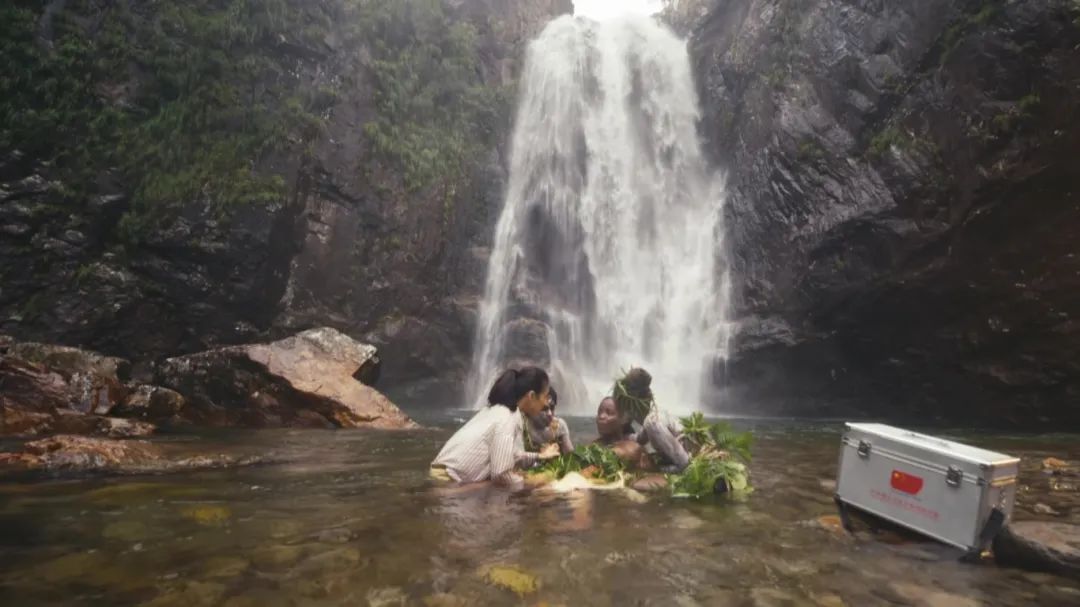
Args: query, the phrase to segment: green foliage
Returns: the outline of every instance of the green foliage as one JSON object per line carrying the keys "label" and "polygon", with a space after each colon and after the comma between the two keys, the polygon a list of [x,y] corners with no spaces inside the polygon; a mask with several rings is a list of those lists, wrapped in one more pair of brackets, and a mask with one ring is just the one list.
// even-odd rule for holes
{"label": "green foliage", "polygon": [[878,158],[895,145],[897,145],[904,139],[898,127],[890,126],[877,134],[871,141],[867,151],[867,155],[872,158]]}
{"label": "green foliage", "polygon": [[468,162],[493,140],[506,118],[510,104],[510,91],[484,85],[478,76],[478,33],[471,24],[449,19],[440,0],[359,0],[354,21],[355,35],[371,42],[370,74],[373,80],[377,116],[362,127],[375,157],[402,173],[405,190],[414,191],[439,184],[445,185],[463,181]]}
{"label": "green foliage", "polygon": [[991,120],[994,132],[999,135],[1009,134],[1019,126],[1024,120],[1029,119],[1032,115],[1032,111],[1037,108],[1041,101],[1040,96],[1034,93],[1025,96],[1018,100],[1013,107],[1006,111],[995,115]]}
{"label": "green foliage", "polygon": [[879,159],[888,151],[894,147],[905,152],[915,152],[932,156],[939,156],[940,152],[935,142],[927,137],[918,137],[914,134],[903,130],[893,123],[877,133],[871,140],[866,151],[867,159]]}
{"label": "green foliage", "polygon": [[709,423],[699,411],[688,417],[681,418],[683,437],[690,445],[695,454],[687,468],[680,473],[668,476],[669,484],[673,495],[698,499],[715,493],[719,481],[723,480],[724,490],[736,497],[746,496],[751,490],[746,465],[750,460],[753,435],[749,432],[736,432],[729,423],[722,421],[714,423]]}
{"label": "green foliage", "polygon": [[546,462],[535,471],[539,473],[551,473],[558,479],[572,472],[578,472],[591,466],[597,469],[594,477],[608,482],[617,480],[624,469],[623,463],[612,450],[597,443],[578,447],[573,451]]}
{"label": "green foliage", "polygon": [[668,476],[672,494],[677,497],[687,497],[699,499],[715,494],[718,481],[723,480],[726,492],[734,497],[742,497],[750,493],[753,489],[749,486],[747,470],[743,463],[731,460],[699,457],[693,459],[689,465],[681,474]]}
{"label": "green foliage", "polygon": [[684,438],[694,445],[697,451],[707,448],[714,451],[724,451],[744,462],[750,462],[753,437],[752,432],[737,432],[726,420],[713,423],[706,421],[703,414],[695,411],[691,416],[680,419]]}
{"label": "green foliage", "polygon": [[[0,147],[17,149],[51,164],[63,180],[80,188],[75,197],[92,193],[103,174],[128,186],[133,209],[122,225],[134,238],[185,203],[198,200],[223,213],[236,205],[269,203],[283,199],[285,185],[280,176],[264,174],[255,169],[267,155],[313,137],[320,131],[319,104],[327,102],[324,91],[296,93],[298,86],[288,78],[297,59],[273,51],[274,44],[318,21],[318,10],[302,0],[149,0],[138,3],[85,0],[66,3],[46,19],[42,2],[15,0],[0,7],[0,57],[7,68],[0,77]],[[50,23],[47,39],[38,40],[44,22]]]}
{"label": "green foliage", "polygon": [[1031,111],[1037,107],[1041,102],[1040,95],[1032,93],[1032,94],[1027,95],[1018,100],[1017,105],[1017,111],[1022,115],[1029,116]]}

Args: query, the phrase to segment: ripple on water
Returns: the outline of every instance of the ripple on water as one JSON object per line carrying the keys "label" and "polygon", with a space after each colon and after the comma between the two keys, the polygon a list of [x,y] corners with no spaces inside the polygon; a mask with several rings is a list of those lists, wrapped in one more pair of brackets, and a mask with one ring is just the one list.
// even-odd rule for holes
{"label": "ripple on water", "polygon": [[[290,464],[152,477],[49,482],[0,486],[0,602],[19,606],[86,604],[141,605],[392,605],[522,604],[518,593],[483,576],[494,567],[512,568],[537,581],[524,600],[527,605],[629,604],[686,605],[760,604],[837,605],[899,604],[970,605],[1080,604],[1080,584],[1057,576],[955,563],[953,553],[932,543],[887,543],[887,536],[863,534],[853,537],[838,531],[831,499],[838,435],[822,431],[792,432],[776,427],[760,434],[752,468],[757,490],[746,502],[712,501],[697,503],[651,495],[641,504],[617,492],[550,497],[512,495],[498,490],[436,491],[424,479],[424,468],[449,431],[393,435],[311,431],[226,433],[191,441],[219,452],[277,449]],[[1050,453],[1067,460],[1080,460],[1080,441],[1044,443],[1008,438],[1009,451],[1024,457],[1017,517],[1039,517],[1035,504],[1047,504],[1060,514],[1052,519],[1077,523],[1077,493],[1041,470],[1039,462]]]}

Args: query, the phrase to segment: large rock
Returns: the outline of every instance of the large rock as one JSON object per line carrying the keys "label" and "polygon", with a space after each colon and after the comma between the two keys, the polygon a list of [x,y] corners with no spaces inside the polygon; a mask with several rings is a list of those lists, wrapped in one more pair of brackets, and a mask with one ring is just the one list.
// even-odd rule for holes
{"label": "large rock", "polygon": [[162,448],[150,442],[139,440],[117,440],[71,435],[59,435],[25,443],[20,451],[0,453],[0,477],[39,473],[61,474],[68,473],[138,473],[175,471],[250,464],[259,462],[258,458],[217,455],[173,458],[169,456]]}
{"label": "large rock", "polygon": [[690,50],[703,108],[702,134],[729,179],[725,215],[735,314],[748,329],[737,335],[725,378],[732,393],[724,407],[762,414],[864,414],[1012,423],[1080,421],[1080,326],[1075,317],[1075,295],[1080,289],[1080,208],[1076,201],[1080,178],[1071,159],[1080,154],[1080,127],[1073,118],[1080,110],[1079,27],[1071,0],[996,3],[950,0],[907,2],[732,0],[685,0],[667,14],[690,38]]}
{"label": "large rock", "polygon": [[357,378],[376,374],[372,367],[378,364],[376,348],[360,343],[333,329],[323,328],[310,330],[276,342],[226,347],[166,360],[159,370],[161,383],[185,395],[189,399],[182,416],[196,423],[212,425],[277,426],[313,426],[395,428],[409,428],[417,426],[384,396]]}
{"label": "large rock", "polygon": [[117,469],[123,466],[144,467],[161,458],[160,451],[151,444],[144,441],[133,441],[111,440],[72,435],[59,435],[26,443],[21,452],[0,454],[0,470],[12,472],[40,470],[53,471],[81,471],[107,469]]}
{"label": "large rock", "polygon": [[126,361],[75,348],[34,343],[20,343],[5,337],[0,346],[0,435],[34,435],[54,433],[96,434],[113,437],[146,436],[154,431],[154,426],[141,421],[125,420],[108,417],[128,397],[129,389],[120,381],[128,366]]}
{"label": "large rock", "polygon": [[1063,523],[1024,521],[1011,523],[994,539],[993,548],[995,559],[999,564],[1037,571],[1045,571],[1080,579],[1080,526]]}
{"label": "large rock", "polygon": [[0,354],[0,375],[4,380],[0,385],[0,397],[6,404],[41,410],[68,408],[84,413],[105,414],[126,398],[128,390],[121,381],[130,366],[127,361],[76,348],[44,344],[15,342],[8,345],[5,353]]}
{"label": "large rock", "polygon": [[113,409],[112,414],[120,417],[146,419],[158,421],[166,421],[174,419],[182,410],[185,403],[184,397],[178,393],[163,387],[148,385],[139,385],[129,394],[122,404]]}

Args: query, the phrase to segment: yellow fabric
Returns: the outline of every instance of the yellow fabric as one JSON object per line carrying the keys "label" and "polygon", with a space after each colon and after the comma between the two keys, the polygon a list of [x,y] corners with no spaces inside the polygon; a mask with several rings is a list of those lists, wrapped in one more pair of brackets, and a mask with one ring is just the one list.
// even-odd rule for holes
{"label": "yellow fabric", "polygon": [[450,476],[445,468],[432,466],[429,470],[429,478],[436,481],[453,482],[453,480]]}

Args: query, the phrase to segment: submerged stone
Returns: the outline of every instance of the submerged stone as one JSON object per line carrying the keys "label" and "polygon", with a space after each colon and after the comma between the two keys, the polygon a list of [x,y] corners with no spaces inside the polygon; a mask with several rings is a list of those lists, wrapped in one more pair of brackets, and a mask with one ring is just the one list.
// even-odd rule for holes
{"label": "submerged stone", "polygon": [[818,517],[815,521],[816,525],[827,531],[838,534],[844,534],[845,532],[840,517],[836,515],[825,515]]}
{"label": "submerged stone", "polygon": [[490,585],[510,591],[522,597],[537,591],[539,587],[539,580],[534,576],[515,566],[494,565],[481,569],[481,577]]}
{"label": "submerged stone", "polygon": [[233,578],[241,575],[249,568],[250,562],[246,559],[237,557],[222,556],[210,558],[202,567],[204,575],[208,578]]}
{"label": "submerged stone", "polygon": [[105,526],[102,532],[102,537],[108,539],[125,541],[130,542],[136,542],[145,540],[148,534],[148,529],[144,523],[137,521],[116,521]]}
{"label": "submerged stone", "polygon": [[142,503],[163,498],[194,498],[206,496],[210,491],[202,487],[164,483],[129,482],[120,482],[85,493],[81,498],[87,501],[115,505],[125,505]]}
{"label": "submerged stone", "polygon": [[798,605],[799,601],[797,597],[787,592],[774,588],[754,588],[751,592],[752,604],[756,607],[794,607]]}
{"label": "submerged stone", "polygon": [[294,545],[274,545],[257,548],[251,555],[252,562],[257,568],[268,570],[279,569],[288,567],[300,560],[304,553],[304,549],[300,546]]}
{"label": "submerged stone", "polygon": [[394,587],[372,589],[367,592],[365,597],[369,607],[404,607],[408,602],[408,598],[401,588]]}
{"label": "submerged stone", "polygon": [[191,581],[173,589],[168,590],[149,602],[143,603],[141,607],[193,607],[199,605],[217,605],[226,593],[227,587],[223,584],[212,582],[205,582]]}
{"label": "submerged stone", "polygon": [[219,526],[224,524],[230,519],[232,514],[229,508],[222,506],[197,506],[187,508],[182,511],[183,516],[201,525],[208,526]]}
{"label": "submerged stone", "polygon": [[309,557],[297,568],[301,571],[323,571],[346,570],[354,568],[362,563],[362,554],[358,549],[351,547],[342,547],[325,550]]}
{"label": "submerged stone", "polygon": [[424,597],[423,602],[424,607],[465,607],[470,604],[466,599],[447,593],[439,593],[430,595]]}

